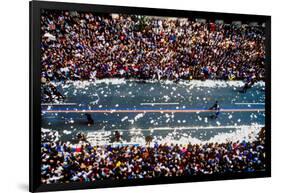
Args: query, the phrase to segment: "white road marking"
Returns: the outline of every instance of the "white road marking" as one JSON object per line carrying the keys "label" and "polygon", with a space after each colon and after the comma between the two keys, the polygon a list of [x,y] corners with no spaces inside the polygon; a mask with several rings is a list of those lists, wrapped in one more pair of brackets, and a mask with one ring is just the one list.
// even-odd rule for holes
{"label": "white road marking", "polygon": [[235,103],[235,105],[264,105],[266,103]]}
{"label": "white road marking", "polygon": [[77,103],[43,103],[40,105],[45,106],[70,106],[77,105]]}
{"label": "white road marking", "polygon": [[[153,128],[153,130],[191,130],[196,129],[200,130],[209,129],[234,129],[249,128],[254,126],[257,127],[264,127],[264,125],[240,125],[242,126],[235,125],[237,126],[233,125],[226,125],[224,126],[205,126],[207,127],[201,126],[186,127],[172,128],[167,127],[165,128],[166,127],[160,128]],[[149,130],[148,128],[147,130]]]}
{"label": "white road marking", "polygon": [[[46,113],[166,113],[164,112],[171,113],[190,113],[209,112],[216,112],[216,110],[207,110],[201,109],[203,110],[191,109],[162,109],[164,110],[158,109],[119,109],[121,110],[116,109],[106,110],[107,109],[102,110],[98,109],[92,110],[80,110],[76,109],[74,110],[44,110],[41,112]],[[221,109],[220,112],[261,112],[265,111],[265,109]]]}
{"label": "white road marking", "polygon": [[[119,129],[117,130],[121,132],[125,132],[129,131],[131,132],[146,131],[151,131],[149,130],[158,131],[163,131],[178,130],[176,131],[185,130],[200,130],[217,129],[240,129],[244,128],[259,127],[263,127],[266,125],[260,124],[255,124],[251,125],[234,125],[216,126],[201,126],[183,127],[175,127],[177,128],[169,127],[163,127],[147,129],[134,128],[130,129]],[[106,131],[94,131],[96,132],[91,132],[94,133],[102,133]],[[107,130],[106,132],[108,132]],[[89,133],[91,133],[90,131]]]}
{"label": "white road marking", "polygon": [[148,105],[152,106],[157,105],[179,105],[179,103],[140,103],[140,105],[145,106],[143,105]]}

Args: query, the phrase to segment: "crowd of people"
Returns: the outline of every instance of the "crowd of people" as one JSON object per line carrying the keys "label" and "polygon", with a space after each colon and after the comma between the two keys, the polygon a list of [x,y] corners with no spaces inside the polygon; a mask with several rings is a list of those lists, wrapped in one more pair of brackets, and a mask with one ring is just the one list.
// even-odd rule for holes
{"label": "crowd of people", "polygon": [[[65,97],[61,94],[52,82],[72,80],[92,80],[104,78],[124,78],[166,80],[216,79],[223,80],[246,80],[246,85],[243,89],[244,93],[257,80],[263,80],[265,75],[264,67],[265,59],[265,49],[264,44],[265,34],[264,27],[260,26],[216,23],[212,21],[197,21],[193,19],[181,19],[158,17],[112,14],[102,15],[65,11],[43,10],[41,17],[41,78],[42,86],[41,97],[43,102],[63,101]],[[64,142],[58,139],[58,133],[54,134],[55,140],[47,133],[42,133],[41,154],[41,180],[42,184],[76,182],[92,182],[105,179],[127,179],[178,176],[185,176],[245,172],[251,172],[265,169],[265,162],[264,129],[262,129],[258,139],[252,142],[241,141],[235,142],[195,144],[180,145],[176,144],[159,144],[152,142],[152,138],[147,137],[148,145],[106,145],[100,146],[89,143],[84,135],[78,136],[77,143]],[[215,119],[218,115],[220,109],[217,102],[210,109],[216,110]],[[87,114],[88,124],[94,124],[93,119]],[[120,134],[115,132],[115,138],[119,140]]]}
{"label": "crowd of people", "polygon": [[160,17],[115,14],[103,15],[65,11],[43,10],[41,21],[42,40],[41,45],[41,67],[42,76],[46,81],[85,80],[93,80],[103,78],[119,77],[123,78],[180,80],[201,79],[243,80],[247,78],[259,80],[264,79],[265,47],[264,43],[265,37],[264,27],[260,25],[232,24],[217,23],[210,21],[203,22],[192,19],[180,19]]}
{"label": "crowd of people", "polygon": [[252,142],[243,141],[219,143],[191,144],[184,145],[172,144],[159,144],[155,143],[149,146],[133,145],[124,145],[114,146],[110,145],[98,146],[93,146],[84,138],[79,138],[79,145],[75,146],[67,142],[43,140],[41,147],[41,158],[42,162],[41,169],[41,181],[43,184],[76,182],[93,182],[99,180],[109,179],[114,180],[178,176],[189,176],[207,174],[222,174],[227,173],[250,172],[265,170],[265,131],[264,127],[259,134],[258,139]]}

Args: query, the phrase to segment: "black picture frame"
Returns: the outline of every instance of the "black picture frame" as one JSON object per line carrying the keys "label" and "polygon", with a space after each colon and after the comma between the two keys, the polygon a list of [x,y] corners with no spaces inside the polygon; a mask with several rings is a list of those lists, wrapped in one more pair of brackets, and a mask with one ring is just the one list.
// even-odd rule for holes
{"label": "black picture frame", "polygon": [[[271,17],[263,15],[250,15],[244,14],[222,13],[195,11],[190,11],[163,9],[148,8],[100,5],[56,2],[36,1],[31,1],[29,5],[30,15],[29,21],[30,21],[30,76],[30,92],[29,105],[30,109],[29,120],[30,124],[29,137],[29,160],[30,158],[29,167],[29,191],[32,192],[70,190],[96,188],[102,188],[144,185],[175,183],[191,182],[206,181],[223,180],[267,177],[271,177]],[[43,9],[70,10],[83,11],[93,11],[97,13],[113,13],[134,14],[160,16],[185,17],[194,18],[222,19],[228,21],[239,20],[243,22],[249,22],[253,21],[265,23],[266,27],[266,39],[265,43],[266,49],[266,85],[265,90],[266,94],[265,107],[266,121],[265,119],[266,133],[266,170],[264,171],[249,173],[214,175],[191,176],[181,177],[171,177],[147,179],[121,180],[113,180],[115,181],[106,180],[98,181],[94,183],[82,183],[50,184],[48,185],[40,183],[40,140],[41,116],[40,93],[40,18],[40,11]]]}

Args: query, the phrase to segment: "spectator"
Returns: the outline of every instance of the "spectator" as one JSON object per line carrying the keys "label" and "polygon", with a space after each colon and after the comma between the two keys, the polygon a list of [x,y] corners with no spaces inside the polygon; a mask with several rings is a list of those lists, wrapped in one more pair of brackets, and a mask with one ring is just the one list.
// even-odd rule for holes
{"label": "spectator", "polygon": [[90,13],[83,13],[64,11],[44,11],[41,18],[42,40],[41,48],[42,52],[42,78],[47,81],[82,80],[94,80],[98,78],[114,78],[159,79],[180,80],[201,79],[243,80],[253,76],[258,80],[264,80],[265,44],[264,46],[265,34],[264,27],[244,25],[239,26],[232,24],[217,24],[210,22],[202,23],[187,19],[158,18],[149,16],[125,15],[111,15],[101,16]]}

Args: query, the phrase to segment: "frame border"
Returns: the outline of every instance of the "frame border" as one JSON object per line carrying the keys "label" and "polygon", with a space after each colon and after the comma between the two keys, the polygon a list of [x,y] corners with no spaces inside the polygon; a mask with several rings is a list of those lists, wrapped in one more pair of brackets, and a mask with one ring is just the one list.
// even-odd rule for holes
{"label": "frame border", "polygon": [[[115,6],[107,5],[99,5],[75,3],[52,2],[42,1],[30,1],[29,4],[29,53],[29,69],[30,73],[29,82],[29,164],[29,192],[36,192],[85,189],[103,188],[146,185],[165,184],[206,181],[228,180],[239,179],[254,178],[271,177],[271,16],[265,15],[255,15],[228,13],[209,12],[199,11],[191,11],[164,9],[136,7]],[[222,19],[225,21],[230,21],[239,20],[245,22],[249,22],[253,21],[266,23],[266,38],[265,42],[266,60],[265,71],[266,69],[265,92],[266,98],[265,103],[266,117],[265,121],[266,133],[265,145],[266,151],[266,170],[249,173],[236,173],[205,175],[177,177],[163,177],[148,179],[118,180],[105,180],[94,182],[76,182],[61,184],[40,184],[40,166],[41,118],[40,91],[41,82],[40,73],[41,69],[40,62],[41,58],[40,39],[41,35],[40,22],[41,9],[69,10],[86,12],[107,13],[112,13],[135,14],[157,16],[185,17],[192,18],[205,18],[209,20]]]}

